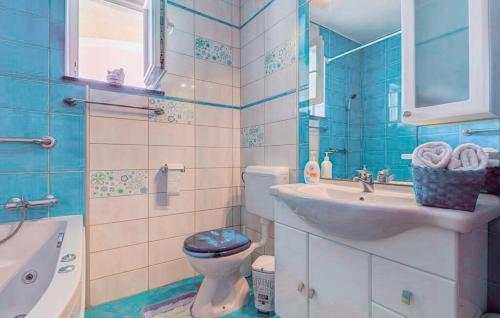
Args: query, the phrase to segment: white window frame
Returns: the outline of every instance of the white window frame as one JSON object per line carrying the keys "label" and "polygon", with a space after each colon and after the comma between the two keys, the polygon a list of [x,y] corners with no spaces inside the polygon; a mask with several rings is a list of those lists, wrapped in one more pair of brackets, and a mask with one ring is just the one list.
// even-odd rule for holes
{"label": "white window frame", "polygon": [[[161,80],[166,73],[166,63],[165,59],[166,45],[166,11],[165,2],[161,0],[146,0],[144,8],[144,79],[145,87],[149,89],[158,89],[160,85]],[[79,31],[78,27],[79,7],[79,0],[66,0],[66,6],[65,46],[65,76],[79,78],[79,58],[78,54],[79,48]],[[116,3],[116,0],[107,0],[111,2]]]}

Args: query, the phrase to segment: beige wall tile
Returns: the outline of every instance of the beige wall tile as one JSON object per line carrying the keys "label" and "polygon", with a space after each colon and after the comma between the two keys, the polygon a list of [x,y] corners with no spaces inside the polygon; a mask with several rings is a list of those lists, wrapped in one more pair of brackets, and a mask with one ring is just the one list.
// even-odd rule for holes
{"label": "beige wall tile", "polygon": [[232,188],[222,188],[220,189],[216,189],[196,190],[196,211],[215,209],[227,207],[232,207]]}
{"label": "beige wall tile", "polygon": [[210,168],[208,169],[196,169],[196,189],[200,189],[221,188],[230,187],[232,184],[232,168]]}
{"label": "beige wall tile", "polygon": [[233,149],[231,148],[217,148],[201,147],[197,147],[196,152],[196,168],[213,168],[228,167],[232,167],[233,163],[232,157]]}
{"label": "beige wall tile", "polygon": [[166,215],[178,214],[182,213],[191,212],[195,210],[195,191],[191,190],[187,191],[181,191],[179,196],[168,196],[164,193],[150,194],[149,197],[149,216],[152,217]]}
{"label": "beige wall tile", "polygon": [[138,220],[126,221],[122,222],[97,225],[89,226],[89,251],[94,252],[142,243],[148,241],[148,219],[140,219]]}
{"label": "beige wall tile", "polygon": [[158,145],[181,146],[195,146],[194,134],[194,125],[174,124],[159,122],[150,122],[149,127],[149,145]]}
{"label": "beige wall tile", "polygon": [[[122,104],[134,106],[148,106],[148,97],[137,95],[129,95],[121,93],[91,89],[89,93],[89,99],[92,101],[108,103]],[[111,117],[118,118],[134,119],[139,120],[148,121],[148,111],[146,110],[127,109],[104,105],[90,104],[89,107],[89,112],[91,116]]]}
{"label": "beige wall tile", "polygon": [[107,302],[142,292],[148,289],[148,268],[142,268],[140,269],[131,271],[98,279],[90,281],[90,305],[95,306]]}
{"label": "beige wall tile", "polygon": [[93,198],[89,200],[88,217],[89,224],[92,225],[123,221],[136,219],[147,218],[148,216],[148,200],[147,195],[136,195],[132,196],[109,197],[103,198]]}
{"label": "beige wall tile", "polygon": [[194,211],[189,213],[179,214],[149,218],[149,240],[157,240],[174,237],[191,234],[194,232]]}
{"label": "beige wall tile", "polygon": [[224,209],[209,210],[196,212],[196,232],[205,231],[213,229],[224,228],[233,226],[232,213],[232,208],[222,208]]}
{"label": "beige wall tile", "polygon": [[211,127],[205,126],[196,126],[196,146],[207,147],[232,147],[232,129],[230,128]]}
{"label": "beige wall tile", "polygon": [[176,282],[176,281],[194,276],[194,271],[191,266],[189,262],[186,258],[176,260],[160,264],[154,265],[149,267],[149,289],[157,288],[170,283]]}
{"label": "beige wall tile", "polygon": [[155,241],[149,242],[149,266],[186,257],[183,251],[184,240],[189,236],[181,236]]}
{"label": "beige wall tile", "polygon": [[89,268],[89,275],[91,280],[111,275],[129,271],[145,267],[148,265],[148,259],[147,255],[148,251],[148,244],[146,243],[98,252],[90,253]]}
{"label": "beige wall tile", "polygon": [[89,147],[89,170],[115,170],[138,169],[147,169],[148,165],[147,146],[131,145],[120,145],[98,144],[91,144]]}
{"label": "beige wall tile", "polygon": [[148,121],[132,120],[90,116],[89,119],[89,143],[96,143],[121,144],[133,144],[148,145]]}
{"label": "beige wall tile", "polygon": [[208,106],[196,105],[195,118],[196,125],[232,128],[233,124],[233,117],[234,111],[228,108],[212,107]]}
{"label": "beige wall tile", "polygon": [[149,146],[149,169],[159,170],[164,164],[169,163],[182,163],[187,168],[195,168],[195,147],[186,147],[164,146]]}

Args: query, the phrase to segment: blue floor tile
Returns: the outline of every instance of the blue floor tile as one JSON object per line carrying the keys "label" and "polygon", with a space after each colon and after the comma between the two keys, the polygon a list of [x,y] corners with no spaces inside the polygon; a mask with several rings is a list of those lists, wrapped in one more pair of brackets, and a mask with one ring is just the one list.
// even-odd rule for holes
{"label": "blue floor tile", "polygon": [[[142,307],[144,307],[172,297],[196,290],[203,278],[200,276],[184,280],[156,289],[148,291],[94,307],[86,310],[85,318],[141,318]],[[279,318],[277,315],[271,316],[259,314],[254,306],[253,292],[251,289],[250,300],[247,306],[238,311],[225,315],[224,318],[261,318],[265,317],[272,318]],[[251,287],[251,279],[249,283]]]}

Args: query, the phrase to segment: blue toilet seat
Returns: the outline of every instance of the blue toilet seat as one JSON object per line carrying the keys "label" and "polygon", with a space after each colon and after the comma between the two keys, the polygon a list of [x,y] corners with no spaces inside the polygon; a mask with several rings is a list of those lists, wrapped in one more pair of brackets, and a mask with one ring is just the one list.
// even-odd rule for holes
{"label": "blue toilet seat", "polygon": [[216,229],[218,230],[213,230],[197,233],[187,238],[184,242],[184,248],[183,246],[184,253],[190,256],[198,258],[217,258],[237,254],[249,248],[251,244],[251,240],[244,234],[234,230],[228,229]]}

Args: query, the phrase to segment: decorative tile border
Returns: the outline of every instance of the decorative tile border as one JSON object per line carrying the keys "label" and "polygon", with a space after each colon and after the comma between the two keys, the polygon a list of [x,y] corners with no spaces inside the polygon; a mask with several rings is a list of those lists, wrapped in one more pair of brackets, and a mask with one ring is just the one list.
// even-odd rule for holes
{"label": "decorative tile border", "polygon": [[292,64],[296,62],[296,44],[294,40],[289,40],[270,51],[265,53],[265,74],[269,75]]}
{"label": "decorative tile border", "polygon": [[95,171],[90,174],[90,197],[95,198],[115,196],[132,195],[143,194],[148,193],[148,174],[147,170],[125,170],[123,171]]}
{"label": "decorative tile border", "polygon": [[244,147],[248,147],[252,148],[253,147],[264,146],[264,127],[262,126],[253,126],[251,127],[246,127],[241,129],[241,146]]}
{"label": "decorative tile border", "polygon": [[151,121],[184,124],[194,124],[194,105],[191,103],[163,99],[149,98],[149,107],[158,107],[164,110],[164,114],[160,115],[153,114],[155,113],[150,111],[149,117]]}
{"label": "decorative tile border", "polygon": [[233,58],[232,51],[231,47],[225,45],[220,43],[197,36],[195,39],[195,56],[197,59],[201,59],[222,64],[232,66],[233,62]]}

